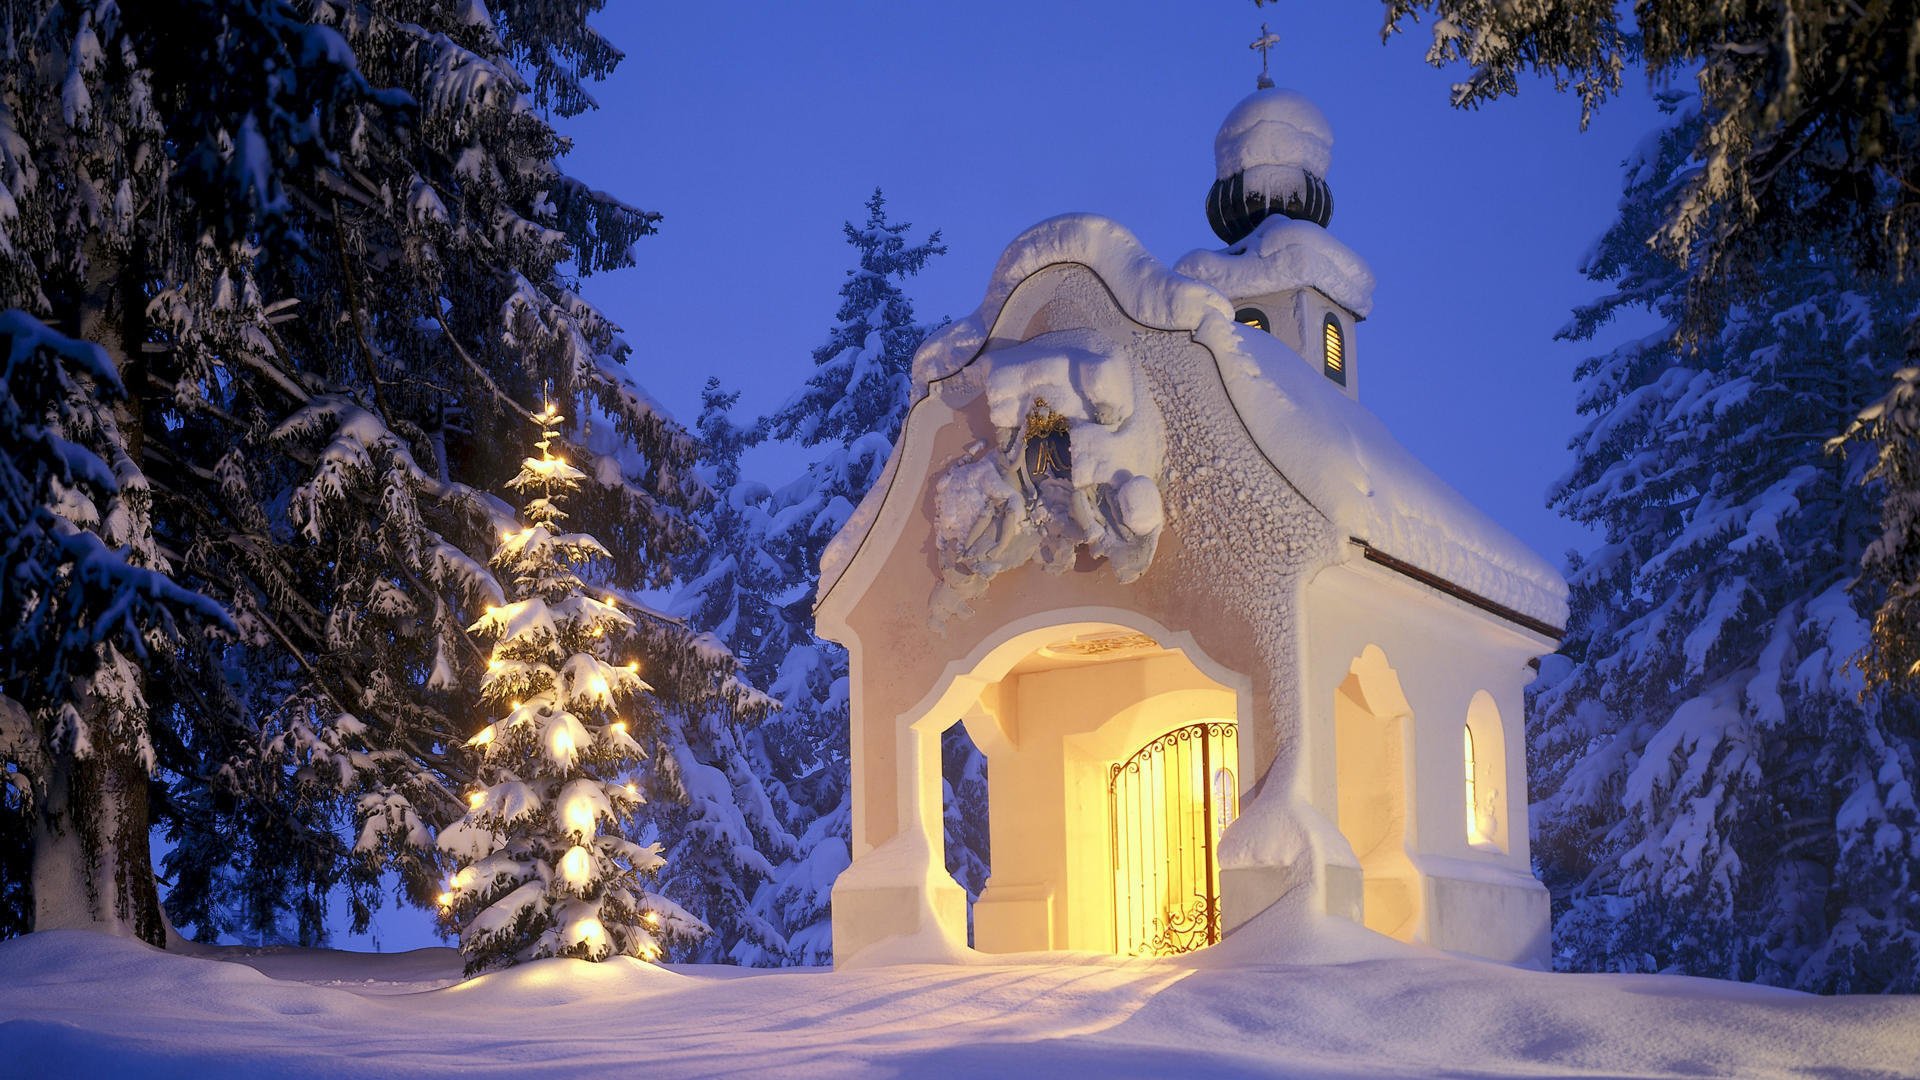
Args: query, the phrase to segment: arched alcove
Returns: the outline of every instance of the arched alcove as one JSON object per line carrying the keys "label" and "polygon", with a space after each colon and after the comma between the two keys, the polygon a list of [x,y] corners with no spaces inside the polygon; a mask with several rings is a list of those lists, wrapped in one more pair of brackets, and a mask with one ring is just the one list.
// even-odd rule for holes
{"label": "arched alcove", "polygon": [[1379,648],[1370,645],[1355,659],[1335,693],[1334,710],[1338,827],[1354,851],[1362,872],[1364,925],[1381,933],[1410,941],[1418,925],[1420,894],[1418,875],[1408,855],[1408,809],[1411,802],[1407,764],[1412,713],[1396,674]]}
{"label": "arched alcove", "polygon": [[1463,808],[1462,821],[1469,845],[1508,851],[1505,732],[1497,706],[1491,694],[1481,689],[1474,694],[1468,706],[1464,728],[1473,748],[1469,772],[1463,771],[1463,796],[1471,791],[1473,803]]}

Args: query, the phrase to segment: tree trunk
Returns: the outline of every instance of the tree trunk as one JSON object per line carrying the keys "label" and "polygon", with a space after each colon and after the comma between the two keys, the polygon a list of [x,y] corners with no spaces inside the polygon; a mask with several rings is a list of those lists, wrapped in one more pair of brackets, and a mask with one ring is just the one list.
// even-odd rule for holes
{"label": "tree trunk", "polygon": [[[78,702],[91,734],[82,753],[55,748],[49,731],[37,730],[45,788],[36,794],[32,881],[34,930],[83,928],[133,936],[164,949],[168,928],[158,897],[150,849],[149,772],[139,748],[145,744],[142,734],[127,727],[146,722],[143,691],[137,717],[112,716],[110,705],[83,689]],[[145,302],[137,266],[100,257],[92,265],[108,269],[88,281],[85,291],[65,304],[64,331],[102,346],[113,360],[129,396],[114,409],[130,457],[138,464],[144,452]]]}
{"label": "tree trunk", "polygon": [[84,759],[63,755],[53,765],[46,790],[41,795],[35,821],[33,865],[34,929],[90,929],[136,937],[165,948],[166,930],[150,859],[147,772],[137,755],[114,748],[99,748]]}

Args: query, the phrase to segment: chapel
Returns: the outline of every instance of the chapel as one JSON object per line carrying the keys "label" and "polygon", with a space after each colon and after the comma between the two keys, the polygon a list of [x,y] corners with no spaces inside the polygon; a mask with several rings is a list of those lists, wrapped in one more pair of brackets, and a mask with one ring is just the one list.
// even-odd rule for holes
{"label": "chapel", "polygon": [[[938,961],[968,947],[990,953],[1068,950],[1159,956],[1203,948],[1246,928],[1284,896],[1399,939],[1512,963],[1546,963],[1549,896],[1530,871],[1522,707],[1539,656],[1555,650],[1567,610],[1562,575],[1411,456],[1361,401],[1374,279],[1365,262],[1330,233],[1332,130],[1312,101],[1265,79],[1220,125],[1205,216],[1222,244],[1163,265],[1114,220],[1074,213],[1034,225],[1005,249],[978,310],[928,339],[915,357],[912,406],[886,472],[825,555],[816,611],[820,632],[851,650],[852,861],[832,890],[835,956]],[[961,723],[987,760],[991,875],[972,910],[943,863],[941,734]]]}

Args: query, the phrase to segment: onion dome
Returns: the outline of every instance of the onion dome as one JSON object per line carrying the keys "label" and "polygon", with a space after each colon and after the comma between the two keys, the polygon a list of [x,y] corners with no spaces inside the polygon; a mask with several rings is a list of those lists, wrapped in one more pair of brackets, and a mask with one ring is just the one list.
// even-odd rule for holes
{"label": "onion dome", "polygon": [[1332,134],[1325,116],[1307,97],[1290,89],[1263,88],[1243,99],[1228,115],[1215,138],[1216,178],[1207,198],[1207,215],[1214,232],[1229,245],[1245,239],[1261,221],[1275,214],[1326,226],[1332,214],[1332,195],[1323,178],[1331,163]]}

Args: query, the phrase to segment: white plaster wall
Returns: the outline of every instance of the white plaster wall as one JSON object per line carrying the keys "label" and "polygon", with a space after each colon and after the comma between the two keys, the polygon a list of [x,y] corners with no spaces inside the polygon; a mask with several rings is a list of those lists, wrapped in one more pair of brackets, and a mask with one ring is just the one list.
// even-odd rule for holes
{"label": "white plaster wall", "polygon": [[[1519,962],[1543,963],[1547,916],[1546,892],[1532,876],[1527,842],[1523,691],[1534,675],[1527,661],[1553,647],[1547,640],[1363,559],[1354,545],[1345,561],[1322,570],[1307,586],[1306,768],[1309,799],[1330,822],[1339,822],[1339,788],[1353,762],[1341,762],[1337,751],[1336,696],[1359,658],[1371,648],[1381,651],[1406,701],[1406,856],[1419,878],[1421,909],[1408,937],[1437,947]],[[1502,812],[1490,843],[1473,844],[1466,828],[1462,730],[1474,712],[1482,783],[1496,787]],[[1335,833],[1322,857],[1336,871],[1326,877],[1340,891],[1327,893],[1328,911],[1351,908],[1353,853]]]}

